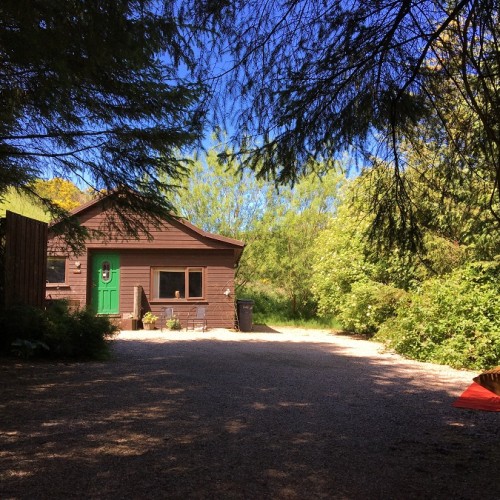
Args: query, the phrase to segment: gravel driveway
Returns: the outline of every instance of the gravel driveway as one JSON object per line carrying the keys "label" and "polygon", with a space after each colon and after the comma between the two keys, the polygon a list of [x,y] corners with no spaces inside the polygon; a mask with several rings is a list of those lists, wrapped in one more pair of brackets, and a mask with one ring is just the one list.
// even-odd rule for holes
{"label": "gravel driveway", "polygon": [[452,408],[452,403],[471,382],[475,373],[404,360],[398,356],[381,352],[380,344],[320,331],[282,330],[251,334],[214,331],[203,334],[122,333],[114,343],[114,358],[111,362],[66,364],[0,362],[0,498],[151,498],[264,499],[268,498],[329,499],[491,499],[500,498],[500,413],[478,412]]}

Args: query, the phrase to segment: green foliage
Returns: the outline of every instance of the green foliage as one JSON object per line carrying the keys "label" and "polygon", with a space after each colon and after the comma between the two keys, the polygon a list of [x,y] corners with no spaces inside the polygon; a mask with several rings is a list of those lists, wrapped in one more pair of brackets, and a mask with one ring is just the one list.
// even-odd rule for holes
{"label": "green foliage", "polygon": [[173,330],[181,330],[181,325],[180,321],[177,317],[173,316],[173,317],[166,320],[166,325],[168,329]]}
{"label": "green foliage", "polygon": [[340,307],[338,318],[343,328],[349,331],[366,334],[374,334],[384,322],[393,316],[397,306],[406,293],[403,290],[387,285],[370,281],[360,281],[352,284],[350,292],[345,297]]}
{"label": "green foliage", "polygon": [[223,162],[218,155],[218,150],[211,148],[203,159],[194,159],[189,168],[189,175],[183,179],[175,193],[167,193],[180,216],[184,217],[192,223],[210,232],[238,239],[251,233],[257,226],[272,203],[272,186],[256,179],[251,173],[240,171],[237,162]]}
{"label": "green foliage", "polygon": [[333,317],[322,317],[318,318],[316,312],[316,303],[310,302],[308,307],[301,311],[300,315],[294,312],[287,295],[282,291],[276,290],[272,287],[259,284],[252,287],[248,287],[241,290],[239,296],[246,299],[250,299],[254,301],[253,312],[253,322],[257,324],[298,326],[308,328],[340,328],[340,324]]}
{"label": "green foliage", "polygon": [[4,216],[7,210],[32,218],[46,222],[50,222],[51,218],[50,213],[41,201],[40,197],[49,200],[65,210],[71,210],[80,205],[90,200],[90,194],[81,192],[72,182],[59,178],[54,178],[49,180],[44,180],[38,179],[33,184],[33,193],[12,188],[7,189],[0,199],[0,216]]}
{"label": "green foliage", "polygon": [[66,357],[78,359],[102,359],[108,356],[108,345],[107,340],[118,330],[107,317],[95,316],[91,310],[85,309],[70,311],[64,301],[58,301],[47,310],[48,327],[43,339],[49,347],[51,353],[58,357]]}
{"label": "green foliage", "polygon": [[254,301],[253,310],[253,314],[254,322],[264,322],[271,317],[284,318],[290,319],[290,305],[288,302],[286,295],[275,290],[270,287],[263,287],[262,285],[257,287],[246,287],[240,290],[238,294],[240,298],[250,299]]}
{"label": "green foliage", "polygon": [[14,354],[27,360],[33,356],[37,350],[42,349],[49,351],[49,347],[44,342],[38,341],[33,341],[20,339],[16,339],[11,345],[12,347],[12,351]]}
{"label": "green foliage", "polygon": [[479,369],[489,368],[500,364],[500,264],[500,260],[495,261],[472,263],[445,276],[425,281],[420,289],[410,293],[397,309],[396,317],[386,322],[379,331],[376,337],[398,352],[415,359],[446,364],[456,367]]}
{"label": "green foliage", "polygon": [[[473,203],[469,213],[466,209],[468,185],[484,181],[486,210],[490,211],[488,225],[498,230],[500,161],[499,67],[498,48],[500,11],[498,2],[485,1],[437,2],[433,0],[397,2],[386,0],[319,1],[307,0],[261,2],[254,0],[210,3],[200,16],[199,2],[186,0],[181,7],[186,15],[205,20],[220,37],[215,36],[202,45],[207,69],[217,66],[217,54],[223,63],[231,58],[233,68],[214,80],[214,92],[219,98],[220,106],[234,117],[233,123],[235,150],[243,163],[264,178],[274,178],[277,183],[293,183],[312,170],[310,158],[338,158],[347,148],[359,153],[358,159],[376,168],[382,158],[391,168],[374,180],[369,209],[378,240],[388,246],[394,244],[414,251],[419,248],[422,224],[426,222],[452,226],[456,220],[484,223],[485,219]],[[415,203],[412,179],[405,175],[408,168],[408,146],[425,157],[418,172],[432,191],[441,196],[432,196],[438,210],[421,210]],[[446,209],[457,202],[463,205],[458,213]],[[490,245],[486,236],[480,246],[489,253]],[[434,144],[430,156],[426,155],[430,141]],[[453,240],[451,233],[441,233],[445,238]],[[432,176],[436,170],[439,174],[438,183]],[[424,215],[432,216],[424,222]]]}
{"label": "green foliage", "polygon": [[345,199],[327,228],[320,233],[316,241],[313,262],[314,279],[312,285],[312,291],[318,304],[318,313],[323,316],[336,316],[344,328],[361,333],[374,333],[380,324],[392,314],[395,304],[404,293],[403,289],[408,288],[417,276],[416,268],[408,258],[395,252],[384,255],[373,253],[365,234],[369,226],[369,220],[357,206],[349,202],[350,189],[344,194]]}
{"label": "green foliage", "polygon": [[312,254],[316,237],[327,224],[336,207],[337,192],[344,179],[340,163],[330,162],[319,163],[310,161],[317,175],[302,179],[295,187],[284,187],[277,191],[272,186],[240,169],[235,161],[224,162],[213,148],[208,154],[204,162],[198,161],[193,164],[190,178],[186,179],[173,201],[180,209],[180,214],[206,230],[242,240],[247,243],[236,273],[236,288],[267,286],[284,293],[293,318],[309,317],[316,308],[311,292]]}
{"label": "green foliage", "polygon": [[103,359],[109,355],[108,346],[108,340],[116,331],[116,327],[106,317],[95,317],[92,312],[85,309],[70,311],[65,301],[56,301],[45,311],[35,308],[20,306],[11,307],[0,312],[0,322],[3,328],[0,346],[0,353],[7,355],[13,352],[26,356],[37,355],[53,358],[92,359]]}
{"label": "green foliage", "polygon": [[310,314],[311,309],[316,310],[312,290],[312,264],[318,235],[326,227],[336,208],[338,190],[344,178],[338,164],[316,164],[317,175],[302,180],[292,189],[283,189],[272,210],[267,212],[253,245],[256,259],[255,261],[260,279],[272,284],[287,295],[294,318]]}
{"label": "green foliage", "polygon": [[6,309],[0,309],[0,325],[2,325],[2,335],[0,335],[0,352],[5,355],[11,352],[12,343],[21,340],[27,340],[32,342],[43,341],[43,338],[48,329],[48,321],[47,314],[40,309],[26,306],[13,306]]}
{"label": "green foliage", "polygon": [[42,206],[29,196],[27,194],[19,192],[10,187],[0,199],[0,216],[4,217],[7,210],[28,217],[45,222],[50,222],[50,215],[44,210]]}

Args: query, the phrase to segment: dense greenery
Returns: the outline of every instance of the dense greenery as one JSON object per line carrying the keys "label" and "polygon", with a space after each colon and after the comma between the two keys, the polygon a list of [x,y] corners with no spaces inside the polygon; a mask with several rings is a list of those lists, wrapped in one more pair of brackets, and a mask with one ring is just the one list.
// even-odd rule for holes
{"label": "dense greenery", "polygon": [[[378,333],[376,338],[383,341],[402,354],[422,360],[444,363],[459,367],[484,368],[500,364],[500,318],[498,314],[500,291],[500,270],[498,259],[500,251],[500,237],[497,231],[490,231],[481,221],[488,217],[483,198],[476,195],[481,191],[470,184],[454,185],[449,183],[447,196],[441,196],[411,170],[405,175],[413,176],[413,188],[416,195],[416,216],[427,220],[422,223],[424,248],[421,253],[413,253],[404,248],[373,247],[368,237],[373,215],[365,203],[377,172],[371,171],[350,183],[344,193],[343,202],[329,226],[317,239],[317,251],[314,263],[314,291],[320,314],[336,315],[345,329],[362,333]],[[473,220],[466,213],[478,214]]]}
{"label": "dense greenery", "polygon": [[196,161],[193,166],[193,173],[183,184],[174,201],[180,208],[180,214],[205,230],[244,240],[246,247],[236,275],[236,289],[253,287],[256,293],[274,289],[268,299],[275,304],[274,297],[282,297],[287,302],[288,316],[295,319],[313,317],[316,312],[316,303],[312,296],[312,259],[314,251],[313,242],[321,230],[325,228],[336,209],[336,194],[343,181],[342,165],[338,162],[334,165],[314,163],[315,175],[303,179],[294,187],[284,186],[277,190],[271,185],[255,178],[246,171],[239,171],[236,162],[223,163],[215,150],[211,150],[204,161]]}
{"label": "dense greenery", "polygon": [[500,259],[492,262],[470,264],[447,275],[426,281],[421,287],[409,293],[400,303],[395,316],[381,326],[376,338],[385,342],[396,351],[416,359],[476,369],[494,367],[500,363]]}
{"label": "dense greenery", "polygon": [[14,188],[7,189],[0,200],[0,217],[5,216],[5,212],[9,210],[25,216],[46,222],[51,222],[51,215],[39,198],[45,198],[50,199],[53,204],[58,206],[64,210],[71,210],[91,199],[91,192],[82,192],[76,185],[69,181],[61,178],[56,178],[45,180],[39,179],[34,182],[32,187],[36,195],[35,197],[28,196],[21,190],[19,191]]}
{"label": "dense greenery", "polygon": [[[254,299],[254,319],[255,323],[304,325],[340,328],[353,332],[374,335],[402,354],[420,359],[473,368],[489,367],[500,362],[498,348],[500,325],[498,306],[500,275],[496,257],[500,252],[500,237],[493,229],[491,213],[487,209],[488,180],[478,178],[471,182],[448,179],[446,194],[435,184],[446,182],[441,169],[434,169],[432,177],[422,174],[420,157],[412,157],[405,174],[414,199],[415,216],[422,232],[423,245],[419,252],[410,251],[405,245],[385,244],[384,239],[374,246],[369,237],[376,215],[369,209],[373,190],[386,185],[387,191],[391,189],[391,166],[381,161],[375,169],[364,169],[357,178],[347,179],[341,173],[348,169],[350,158],[326,171],[320,163],[314,166],[319,175],[306,178],[293,187],[281,187],[279,191],[241,171],[236,163],[223,164],[213,150],[205,160],[195,162],[194,173],[178,196],[183,215],[208,230],[243,239],[247,245],[238,269],[236,284],[239,297]],[[439,148],[442,161],[452,154],[441,144]],[[427,149],[430,155],[434,145],[429,142]]]}
{"label": "dense greenery", "polygon": [[265,284],[253,282],[249,284],[249,288],[243,288],[239,290],[239,297],[253,301],[253,322],[258,325],[289,326],[294,326],[306,328],[322,328],[341,329],[341,324],[333,317],[320,317],[316,314],[316,310],[314,300],[309,303],[307,308],[303,308],[299,310],[293,308],[289,298],[283,291],[276,289],[271,285],[266,286]]}
{"label": "dense greenery", "polygon": [[44,209],[36,201],[22,193],[17,192],[15,189],[9,188],[4,194],[0,200],[0,217],[5,217],[6,211],[10,211],[38,220],[45,222],[50,222],[50,217]]}
{"label": "dense greenery", "polygon": [[52,359],[104,359],[109,356],[108,341],[117,330],[107,317],[97,317],[90,311],[84,309],[73,311],[69,310],[68,305],[65,301],[57,301],[45,310],[23,306],[14,306],[0,311],[0,324],[2,324],[2,334],[0,338],[0,355],[7,355],[17,354],[24,357],[39,356]]}
{"label": "dense greenery", "polygon": [[[500,251],[500,56],[499,4],[485,0],[424,1],[354,0],[274,0],[264,3],[253,0],[161,2],[150,0],[87,2],[82,0],[4,1],[0,10],[0,198],[21,192],[41,200],[52,218],[62,217],[58,228],[77,249],[86,234],[64,223],[66,211],[83,198],[70,190],[59,200],[65,185],[53,181],[55,190],[41,190],[40,177],[73,177],[89,184],[94,194],[113,193],[107,199],[128,232],[134,234],[163,217],[171,207],[205,229],[245,240],[247,245],[237,273],[236,289],[255,300],[255,317],[272,318],[274,313],[290,321],[337,317],[345,329],[376,335],[400,352],[421,359],[473,367],[499,365],[498,258]],[[78,356],[101,350],[101,342],[111,326],[85,312],[59,312],[57,307],[44,313],[26,312],[23,336],[5,315],[11,334],[3,349],[36,350],[52,355]],[[205,162],[184,158],[201,137],[208,107],[213,107],[216,126],[230,124],[232,147],[209,152]],[[356,170],[358,177],[345,180],[343,172]],[[97,333],[87,340],[86,329]],[[109,219],[107,229],[118,227]]]}

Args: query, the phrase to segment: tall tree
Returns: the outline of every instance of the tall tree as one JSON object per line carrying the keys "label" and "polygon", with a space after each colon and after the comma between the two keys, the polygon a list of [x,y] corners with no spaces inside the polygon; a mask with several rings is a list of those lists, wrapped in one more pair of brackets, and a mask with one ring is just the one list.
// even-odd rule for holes
{"label": "tall tree", "polygon": [[272,203],[273,191],[270,184],[257,180],[251,172],[240,170],[238,163],[234,161],[226,163],[220,160],[217,148],[212,148],[202,157],[192,161],[189,174],[182,181],[178,189],[173,192],[166,192],[167,196],[179,215],[207,231],[235,238],[247,237],[262,219]]}
{"label": "tall tree", "polygon": [[[224,116],[236,116],[234,139],[248,165],[264,176],[274,176],[278,182],[294,181],[309,168],[308,158],[330,158],[351,147],[366,160],[376,157],[393,163],[393,189],[386,194],[394,200],[387,203],[383,195],[373,207],[379,221],[388,220],[396,238],[414,248],[418,233],[411,199],[401,176],[407,166],[399,145],[421,136],[422,130],[439,128],[440,134],[461,157],[468,159],[470,176],[475,174],[477,153],[483,157],[483,171],[491,181],[491,209],[500,222],[496,201],[500,196],[500,30],[498,2],[487,0],[406,0],[399,2],[388,0],[273,0],[264,3],[253,0],[207,3],[194,0],[185,4],[187,9],[196,4],[200,16],[213,20],[224,35],[219,46],[207,51],[207,60],[213,68],[219,53],[225,66],[215,83],[216,89],[223,89],[219,102]],[[453,127],[453,105],[458,95],[466,112],[468,127]],[[394,226],[393,216],[402,222]]]}
{"label": "tall tree", "polygon": [[343,172],[339,165],[335,168],[331,166],[315,164],[316,175],[304,178],[292,188],[284,185],[278,191],[269,183],[257,179],[248,171],[240,169],[240,165],[234,161],[227,163],[222,162],[217,150],[213,149],[208,152],[205,161],[195,161],[190,174],[179,190],[171,199],[179,214],[206,230],[241,239],[247,244],[237,271],[237,287],[247,286],[252,287],[264,282],[286,295],[293,314],[300,313],[311,300],[311,281],[312,259],[315,238],[335,212],[337,191],[343,180]]}
{"label": "tall tree", "polygon": [[256,244],[263,236],[264,221],[267,214],[276,212],[277,194],[273,189],[272,185],[256,178],[251,172],[240,170],[238,163],[234,161],[226,162],[221,161],[218,148],[211,148],[204,157],[193,161],[190,168],[190,175],[185,177],[176,191],[166,193],[179,215],[207,231],[242,240],[247,244],[236,274],[236,286],[239,288],[258,278],[261,265],[265,258],[260,247],[256,249]]}
{"label": "tall tree", "polygon": [[[154,221],[171,208],[158,189],[167,187],[160,179],[162,173],[176,179],[185,171],[185,164],[179,159],[184,148],[193,146],[202,130],[202,106],[199,101],[204,89],[197,81],[188,79],[186,70],[192,63],[192,53],[185,39],[186,33],[169,4],[150,0],[105,0],[97,2],[82,0],[3,0],[0,10],[0,195],[11,186],[36,195],[32,182],[42,176],[80,178],[97,192],[115,190],[121,193],[111,199],[128,230],[146,228],[145,221]],[[47,208],[56,216],[64,215],[59,206],[44,198]]]}
{"label": "tall tree", "polygon": [[280,196],[274,210],[267,213],[262,225],[262,231],[256,239],[253,250],[260,258],[258,262],[260,279],[265,279],[286,295],[290,305],[290,312],[294,318],[306,312],[310,314],[315,305],[312,290],[313,280],[313,258],[318,235],[325,229],[336,210],[338,192],[344,178],[338,163],[336,167],[316,164],[314,168],[316,174],[305,178],[292,188],[280,189]]}

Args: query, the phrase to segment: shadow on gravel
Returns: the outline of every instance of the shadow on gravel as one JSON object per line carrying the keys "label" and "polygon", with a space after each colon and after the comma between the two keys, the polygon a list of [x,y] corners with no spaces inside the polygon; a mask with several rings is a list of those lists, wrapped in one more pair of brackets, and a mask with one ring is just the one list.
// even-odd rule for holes
{"label": "shadow on gravel", "polygon": [[253,324],[252,332],[263,333],[280,333],[278,330],[266,324]]}
{"label": "shadow on gravel", "polygon": [[333,344],[253,342],[222,342],[204,340],[187,342],[116,341],[114,361],[104,363],[66,364],[0,363],[0,498],[353,498],[498,498],[499,437],[498,414],[466,411],[452,408],[451,403],[463,387],[456,379],[438,379],[423,366],[417,368],[385,359],[349,355],[340,347]]}

